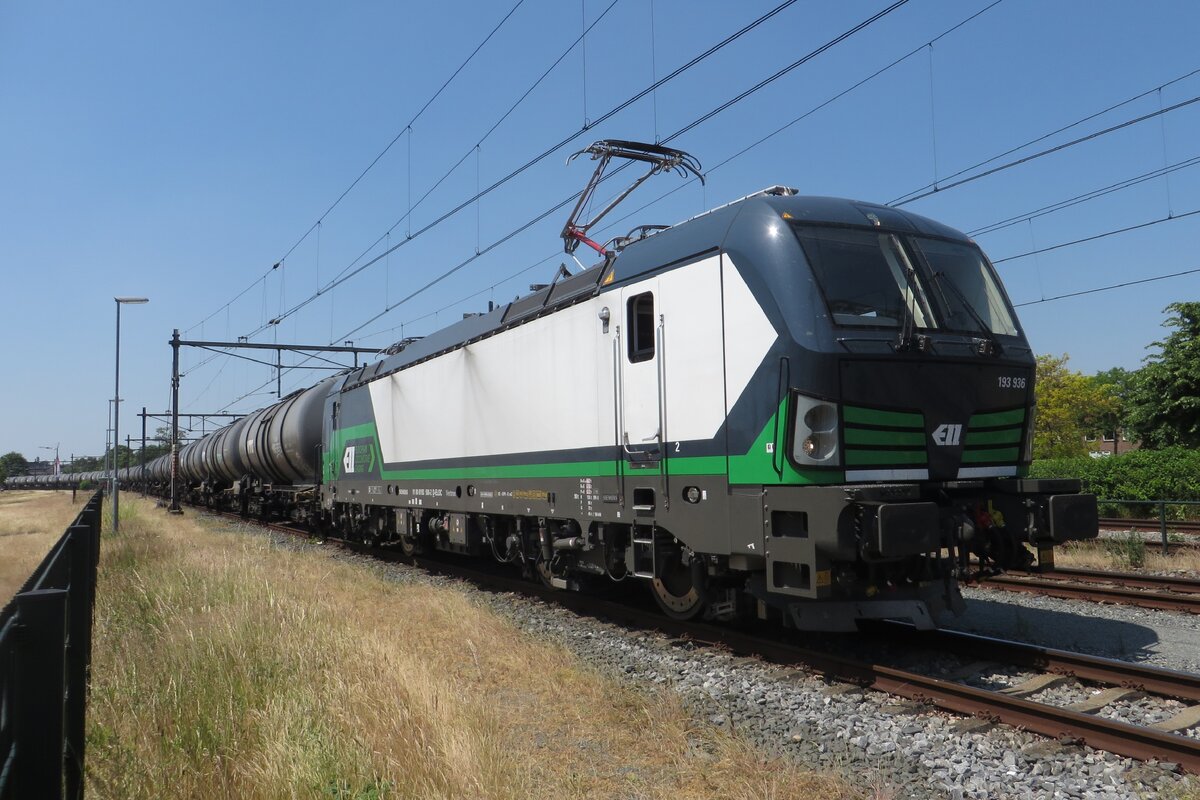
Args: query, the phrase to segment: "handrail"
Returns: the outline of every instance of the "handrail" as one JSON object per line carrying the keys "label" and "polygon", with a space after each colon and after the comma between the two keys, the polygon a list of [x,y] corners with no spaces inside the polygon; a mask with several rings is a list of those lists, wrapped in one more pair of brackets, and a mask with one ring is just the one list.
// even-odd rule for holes
{"label": "handrail", "polygon": [[667,428],[666,383],[665,364],[665,314],[660,314],[656,333],[657,355],[658,408],[659,424],[658,429],[659,447],[661,461],[660,465],[663,489],[663,510],[669,510],[670,506],[669,465],[669,439]]}
{"label": "handrail", "polygon": [[621,327],[617,325],[614,332],[613,345],[614,361],[614,415],[615,435],[617,447],[616,464],[618,483],[618,505],[623,508],[625,500],[625,472],[624,443],[625,439],[624,430],[624,401],[623,370],[621,340]]}

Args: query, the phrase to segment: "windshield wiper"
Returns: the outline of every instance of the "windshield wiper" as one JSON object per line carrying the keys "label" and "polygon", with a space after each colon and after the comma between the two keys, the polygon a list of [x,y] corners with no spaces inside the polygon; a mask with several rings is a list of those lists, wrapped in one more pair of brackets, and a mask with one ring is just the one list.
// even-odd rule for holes
{"label": "windshield wiper", "polygon": [[923,353],[929,349],[931,342],[928,336],[916,333],[916,317],[914,307],[919,302],[915,282],[915,269],[908,263],[900,265],[900,270],[904,276],[907,291],[907,295],[904,299],[904,311],[901,329],[898,339],[893,345],[893,349],[899,353],[913,349]]}
{"label": "windshield wiper", "polygon": [[[978,329],[986,339],[980,341],[977,349],[978,355],[992,355],[997,356],[1002,354],[1003,350],[997,336],[988,324],[984,321],[953,280],[949,279],[946,283],[959,301],[961,306],[975,323]],[[952,307],[946,299],[941,278],[946,275],[943,271],[934,271],[932,275],[934,283],[942,297],[943,303],[948,310]]]}

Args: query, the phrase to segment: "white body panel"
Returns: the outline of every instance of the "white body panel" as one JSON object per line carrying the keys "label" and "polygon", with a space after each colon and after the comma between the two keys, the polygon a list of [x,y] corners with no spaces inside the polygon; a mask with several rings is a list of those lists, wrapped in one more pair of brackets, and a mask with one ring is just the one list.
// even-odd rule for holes
{"label": "white body panel", "polygon": [[726,335],[725,354],[726,411],[730,412],[779,335],[730,258],[725,256],[722,285]]}
{"label": "white body panel", "polygon": [[612,370],[599,369],[592,359],[579,354],[591,352],[601,331],[595,301],[583,303],[493,336],[369,384],[384,462],[389,463],[591,447],[613,443]]}
{"label": "white body panel", "polygon": [[725,422],[724,358],[721,285],[721,257],[712,256],[696,264],[664,274],[660,280],[661,309],[664,316],[664,348],[659,357],[664,360],[666,423],[663,435],[669,446],[669,456],[689,454],[684,449],[676,450],[672,442],[713,438]]}
{"label": "white body panel", "polygon": [[[620,347],[626,430],[633,445],[653,436],[658,426],[658,359],[664,356],[666,436],[673,442],[713,439],[724,423],[727,390],[732,403],[745,387],[758,363],[737,369],[737,384],[726,385],[722,337],[721,259],[716,256],[676,269],[531,321],[368,384],[385,463],[410,462],[616,446],[618,405],[613,338],[629,328],[624,298],[643,291],[655,292],[655,316],[663,315],[664,339],[653,360],[630,364],[625,340]],[[609,308],[610,332],[603,334],[599,311]],[[766,322],[755,303],[754,315]],[[745,314],[745,296],[738,297]],[[744,295],[750,295],[738,276]]]}

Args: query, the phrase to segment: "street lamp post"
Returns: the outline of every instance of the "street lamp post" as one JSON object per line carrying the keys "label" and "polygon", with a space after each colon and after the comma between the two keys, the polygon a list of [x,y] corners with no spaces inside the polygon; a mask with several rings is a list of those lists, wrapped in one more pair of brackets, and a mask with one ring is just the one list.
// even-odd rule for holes
{"label": "street lamp post", "polygon": [[113,399],[109,398],[107,404],[107,414],[105,436],[106,436],[104,450],[104,472],[111,490],[112,466],[115,454],[112,448],[112,444],[111,440],[112,434]]}
{"label": "street lamp post", "polygon": [[40,449],[52,450],[55,452],[54,471],[53,475],[58,476],[60,472],[59,463],[59,444],[52,446],[40,446]]}
{"label": "street lamp post", "polygon": [[120,313],[122,304],[143,304],[149,302],[148,298],[142,297],[114,297],[116,304],[116,345],[115,368],[115,386],[113,410],[113,466],[111,486],[112,496],[112,530],[114,534],[119,531],[119,504],[118,500],[119,486],[119,469],[116,450],[119,444],[119,406],[120,400],[119,377],[120,345]]}

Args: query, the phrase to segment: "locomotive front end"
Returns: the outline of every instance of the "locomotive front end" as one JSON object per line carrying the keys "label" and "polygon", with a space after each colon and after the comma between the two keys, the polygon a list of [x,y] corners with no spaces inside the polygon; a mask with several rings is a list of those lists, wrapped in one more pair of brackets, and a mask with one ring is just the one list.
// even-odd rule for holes
{"label": "locomotive front end", "polygon": [[778,198],[739,221],[745,230],[760,229],[763,247],[732,255],[736,263],[755,262],[777,316],[789,332],[779,350],[779,382],[791,389],[780,413],[786,435],[778,485],[764,486],[765,580],[757,594],[800,628],[844,629],[864,617],[903,617],[930,628],[941,611],[963,608],[957,584],[970,576],[1053,563],[1053,545],[1097,535],[1095,496],[1080,493],[1079,481],[1028,479],[1035,412],[1033,355],[991,264],[972,240],[942,225],[887,207],[816,198]]}

